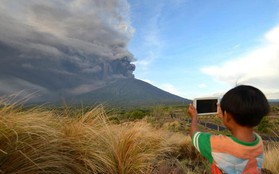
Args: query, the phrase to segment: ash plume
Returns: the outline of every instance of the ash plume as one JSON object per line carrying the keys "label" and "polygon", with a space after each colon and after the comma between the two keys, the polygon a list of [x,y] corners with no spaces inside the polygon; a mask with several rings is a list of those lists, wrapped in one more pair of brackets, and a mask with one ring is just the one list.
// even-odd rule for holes
{"label": "ash plume", "polygon": [[129,17],[129,6],[126,0],[93,0],[89,1],[83,0],[47,0],[32,0],[28,1],[8,0],[0,1],[0,94],[2,95],[24,90],[38,91],[38,93],[51,97],[58,95],[73,95],[80,94],[94,90],[114,80],[121,78],[134,78],[133,72],[136,66],[131,63],[134,59],[133,55],[128,51],[128,44],[133,34],[133,29],[130,24]]}

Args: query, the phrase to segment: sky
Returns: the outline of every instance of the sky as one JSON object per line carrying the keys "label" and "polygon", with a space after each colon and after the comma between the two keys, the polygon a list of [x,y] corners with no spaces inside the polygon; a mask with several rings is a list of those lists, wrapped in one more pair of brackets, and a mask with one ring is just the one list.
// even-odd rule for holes
{"label": "sky", "polygon": [[188,99],[193,99],[197,97],[221,96],[228,90],[237,85],[243,84],[255,86],[262,90],[269,99],[279,99],[279,0],[212,0],[208,1],[202,0],[47,0],[30,0],[26,1],[18,0],[0,0],[0,95],[23,90],[38,91],[46,96],[73,95],[80,95],[92,91],[120,78],[138,78],[166,91]]}
{"label": "sky", "polygon": [[213,0],[209,1],[195,0],[128,0],[130,7],[130,19],[134,32],[129,44],[129,49],[136,59],[135,63],[136,69],[134,73],[136,78],[143,80],[174,94],[190,99],[198,97],[221,96],[227,91],[237,85],[252,85],[262,90],[269,99],[279,98],[279,0],[238,0],[234,1],[228,0]]}

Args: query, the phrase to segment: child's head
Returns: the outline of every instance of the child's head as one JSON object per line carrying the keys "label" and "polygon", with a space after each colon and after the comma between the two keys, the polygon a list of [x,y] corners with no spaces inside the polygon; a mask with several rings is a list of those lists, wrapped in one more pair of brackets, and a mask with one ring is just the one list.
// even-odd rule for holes
{"label": "child's head", "polygon": [[251,127],[257,126],[260,122],[262,118],[268,114],[269,110],[269,104],[264,94],[258,89],[252,86],[240,85],[228,91],[223,97],[220,103],[221,109],[224,114],[225,110],[226,112],[231,114],[236,123],[242,126]]}

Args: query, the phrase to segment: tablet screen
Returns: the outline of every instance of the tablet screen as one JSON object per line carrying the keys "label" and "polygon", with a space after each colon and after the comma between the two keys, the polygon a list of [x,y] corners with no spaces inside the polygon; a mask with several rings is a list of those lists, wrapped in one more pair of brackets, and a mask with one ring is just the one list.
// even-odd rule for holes
{"label": "tablet screen", "polygon": [[198,114],[199,115],[203,115],[216,114],[217,112],[217,104],[219,101],[219,99],[217,98],[198,98],[200,99],[195,99],[194,101],[194,105],[197,110]]}

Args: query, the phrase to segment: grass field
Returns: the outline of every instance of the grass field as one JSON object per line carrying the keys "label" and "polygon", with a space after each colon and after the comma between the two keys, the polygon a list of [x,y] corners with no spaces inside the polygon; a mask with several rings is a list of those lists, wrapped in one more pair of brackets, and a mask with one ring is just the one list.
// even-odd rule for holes
{"label": "grass field", "polygon": [[[13,105],[9,105],[1,104],[0,115],[0,173],[18,173],[22,174],[39,173],[98,173],[121,174],[153,173],[158,174],[171,173],[175,174],[184,173],[209,173],[210,169],[209,163],[192,148],[190,137],[184,132],[187,132],[187,124],[185,124],[182,131],[179,117],[167,119],[162,115],[169,117],[168,113],[173,111],[158,108],[149,112],[141,111],[145,114],[150,114],[142,119],[138,119],[139,113],[132,115],[133,111],[122,120],[116,120],[117,115],[107,111],[101,105],[90,109],[82,110],[75,110],[66,107],[62,110],[37,108],[24,109]],[[279,173],[279,160],[278,156],[279,148],[277,142],[266,143],[264,167],[275,173]]]}

